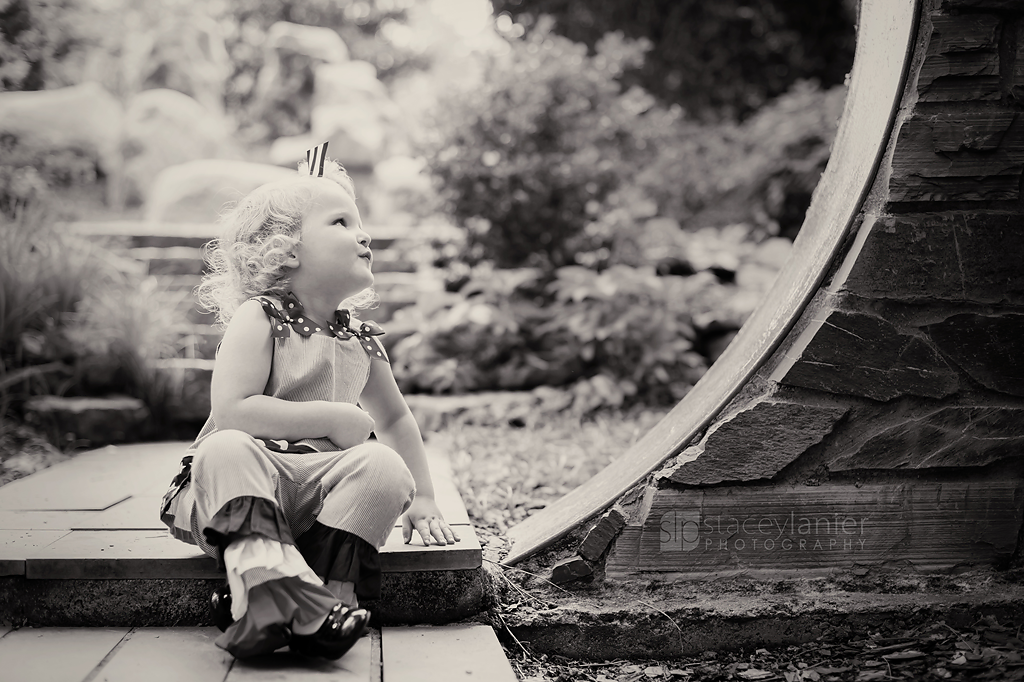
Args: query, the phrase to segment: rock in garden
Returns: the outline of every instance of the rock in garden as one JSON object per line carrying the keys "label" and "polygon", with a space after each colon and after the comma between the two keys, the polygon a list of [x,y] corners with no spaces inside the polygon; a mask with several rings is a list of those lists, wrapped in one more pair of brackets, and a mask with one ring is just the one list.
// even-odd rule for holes
{"label": "rock in garden", "polygon": [[562,584],[579,579],[588,577],[592,575],[593,570],[587,562],[578,557],[571,557],[555,564],[552,570],[551,581],[556,584]]}
{"label": "rock in garden", "polygon": [[144,91],[133,98],[126,111],[124,127],[126,155],[125,172],[135,194],[144,200],[158,173],[168,167],[195,160],[218,158],[237,158],[241,155],[232,140],[228,124],[220,114],[210,111],[195,99],[178,91],[163,88]]}
{"label": "rock in garden", "polygon": [[145,206],[145,219],[152,222],[213,222],[223,209],[226,202],[236,201],[264,183],[295,177],[294,167],[287,169],[271,165],[233,160],[205,159],[185,163],[169,167],[159,173],[151,186]]}
{"label": "rock in garden", "polygon": [[122,155],[121,146],[124,111],[119,101],[98,83],[90,82],[74,86],[41,91],[0,92],[0,133],[8,133],[18,138],[19,142],[43,150],[80,149],[94,155],[97,165],[107,177],[107,202],[113,206],[119,205],[122,197]]}

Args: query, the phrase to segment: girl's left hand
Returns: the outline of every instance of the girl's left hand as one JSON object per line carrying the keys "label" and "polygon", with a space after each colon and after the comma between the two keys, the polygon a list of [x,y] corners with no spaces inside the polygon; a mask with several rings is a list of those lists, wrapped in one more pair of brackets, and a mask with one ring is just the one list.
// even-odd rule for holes
{"label": "girl's left hand", "polygon": [[431,537],[440,545],[454,544],[460,540],[459,536],[452,530],[441,514],[434,498],[417,495],[412,504],[402,518],[403,532],[403,539],[406,544],[411,542],[413,529],[419,532],[425,546],[429,546]]}

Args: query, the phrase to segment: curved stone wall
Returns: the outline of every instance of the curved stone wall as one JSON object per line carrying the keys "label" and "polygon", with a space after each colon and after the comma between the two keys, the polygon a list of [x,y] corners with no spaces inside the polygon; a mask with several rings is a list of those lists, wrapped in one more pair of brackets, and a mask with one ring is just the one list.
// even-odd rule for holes
{"label": "curved stone wall", "polygon": [[[596,520],[576,525],[589,532],[572,562],[578,574],[603,564],[608,577],[818,574],[879,565],[939,571],[972,564],[1004,566],[1019,560],[1024,487],[1024,207],[1021,185],[1024,168],[1024,0],[923,0],[917,3],[901,98],[870,187],[822,271],[820,283],[779,343],[736,388],[728,403],[642,482]],[[515,561],[542,544],[533,539],[512,548]]]}

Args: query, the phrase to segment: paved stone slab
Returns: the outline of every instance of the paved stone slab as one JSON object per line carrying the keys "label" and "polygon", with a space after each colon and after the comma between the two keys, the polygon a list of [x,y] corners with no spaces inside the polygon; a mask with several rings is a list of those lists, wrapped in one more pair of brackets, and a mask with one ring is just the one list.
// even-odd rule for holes
{"label": "paved stone slab", "polygon": [[371,678],[371,670],[376,667],[372,659],[372,644],[370,636],[364,636],[347,654],[337,661],[316,661],[293,655],[284,650],[268,656],[236,661],[224,682],[369,682]]}
{"label": "paved stone slab", "polygon": [[166,531],[167,527],[160,520],[158,515],[161,498],[156,496],[142,496],[131,498],[117,504],[101,512],[82,517],[76,520],[72,526],[72,530],[159,530]]}
{"label": "paved stone slab", "polygon": [[73,531],[37,552],[26,560],[25,575],[31,579],[147,578],[222,578],[222,573],[217,570],[215,562],[196,547],[176,540],[165,531]]}
{"label": "paved stone slab", "polygon": [[92,511],[22,511],[0,510],[0,530],[71,530],[75,525],[97,514]]}
{"label": "paved stone slab", "polygon": [[26,575],[26,558],[41,549],[58,540],[70,532],[66,530],[0,530],[0,576],[19,575]]}
{"label": "paved stone slab", "polygon": [[418,533],[414,532],[412,541],[408,544],[404,544],[401,527],[394,528],[385,545],[381,550],[381,568],[383,572],[409,572],[475,569],[481,567],[482,557],[481,547],[472,526],[464,525],[457,525],[452,528],[462,540],[454,545],[431,545],[425,548]]}
{"label": "paved stone slab", "polygon": [[82,682],[127,633],[129,628],[65,628],[43,629],[23,628],[9,633],[0,640],[0,671],[5,682]]}
{"label": "paved stone slab", "polygon": [[[176,472],[182,448],[180,443],[151,443],[118,447],[108,447],[77,455],[72,459],[8,484],[0,488],[0,510],[37,511],[82,510],[102,511],[136,494],[148,490],[161,481],[166,484]],[[179,453],[176,462],[170,454],[175,452]]]}
{"label": "paved stone slab", "polygon": [[491,627],[484,625],[458,625],[439,627],[382,628],[382,653],[386,682],[455,682],[459,680],[485,680],[489,682],[513,682],[517,679]]}
{"label": "paved stone slab", "polygon": [[221,633],[215,628],[144,628],[133,630],[94,679],[98,682],[223,682],[234,660],[229,653],[215,646],[214,639]]}

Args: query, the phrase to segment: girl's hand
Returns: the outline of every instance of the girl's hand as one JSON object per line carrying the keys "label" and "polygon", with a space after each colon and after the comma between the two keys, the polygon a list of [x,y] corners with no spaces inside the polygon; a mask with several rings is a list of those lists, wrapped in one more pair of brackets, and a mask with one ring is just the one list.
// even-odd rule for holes
{"label": "girl's hand", "polygon": [[429,546],[431,537],[440,545],[453,544],[460,541],[459,537],[444,520],[434,499],[426,496],[417,495],[412,504],[402,518],[403,532],[403,539],[406,544],[411,542],[413,529],[419,532],[425,546]]}
{"label": "girl's hand", "polygon": [[333,421],[332,429],[328,436],[335,445],[344,450],[366,442],[374,428],[374,420],[367,412],[355,405],[347,403],[334,403],[338,415]]}

